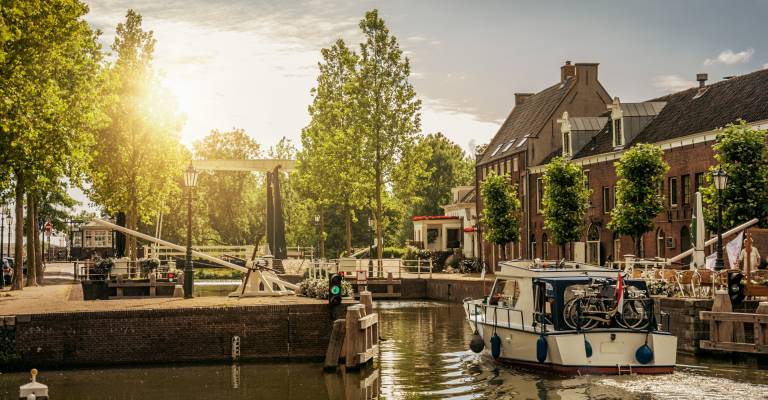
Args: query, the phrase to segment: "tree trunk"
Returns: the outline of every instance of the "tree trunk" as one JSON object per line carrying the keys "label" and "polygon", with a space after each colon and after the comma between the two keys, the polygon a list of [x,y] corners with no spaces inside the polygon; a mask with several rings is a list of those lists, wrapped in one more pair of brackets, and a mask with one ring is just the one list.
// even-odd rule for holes
{"label": "tree trunk", "polygon": [[375,187],[376,201],[376,233],[377,239],[376,243],[377,251],[377,267],[379,272],[378,275],[383,276],[383,267],[382,263],[383,251],[382,213],[381,184],[382,186],[381,156],[380,145],[378,141],[378,132],[377,130],[376,155],[376,163],[375,168],[376,174],[375,181],[376,189]]}
{"label": "tree trunk", "polygon": [[507,249],[508,243],[504,244],[505,245],[500,246],[502,250],[502,254],[501,255],[502,261],[508,260],[507,259]]}
{"label": "tree trunk", "polygon": [[12,290],[22,290],[24,286],[23,266],[22,268],[24,254],[23,243],[23,232],[24,216],[23,212],[25,185],[23,176],[17,171],[15,171],[16,178],[15,199],[15,212],[14,253],[14,259],[15,263]]}
{"label": "tree trunk", "polygon": [[634,248],[636,258],[640,258],[641,253],[641,249],[640,236],[638,235],[634,235],[632,236]]}
{"label": "tree trunk", "polygon": [[35,232],[36,228],[34,196],[33,196],[32,192],[27,192],[27,226],[26,233],[27,267],[27,277],[26,286],[37,286],[36,259]]}
{"label": "tree trunk", "polygon": [[319,250],[320,258],[325,260],[324,232],[324,216],[322,208],[320,210],[320,233],[319,231],[320,239],[320,246]]}
{"label": "tree trunk", "polygon": [[351,211],[349,206],[345,206],[345,217],[346,239],[346,246],[347,254],[350,255],[352,254],[352,228]]}
{"label": "tree trunk", "polygon": [[[128,228],[133,230],[137,230],[137,226],[138,220],[136,199],[131,199],[131,201],[127,224],[129,225]],[[137,242],[136,238],[132,235],[128,235],[128,252],[127,256],[133,261],[134,261],[138,258],[137,253]]]}
{"label": "tree trunk", "polygon": [[37,202],[37,196],[33,195],[34,205],[33,212],[35,224],[34,225],[34,232],[33,232],[35,241],[34,245],[35,251],[35,264],[36,282],[38,285],[42,285],[44,280],[43,257],[43,247],[45,243],[44,237],[41,241],[41,233],[39,227],[38,215],[39,205]]}

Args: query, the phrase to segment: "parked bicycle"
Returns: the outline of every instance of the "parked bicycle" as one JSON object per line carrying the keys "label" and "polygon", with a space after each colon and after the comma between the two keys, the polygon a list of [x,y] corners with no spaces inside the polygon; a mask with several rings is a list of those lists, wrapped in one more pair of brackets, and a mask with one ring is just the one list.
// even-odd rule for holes
{"label": "parked bicycle", "polygon": [[616,286],[610,284],[606,279],[593,279],[585,289],[574,291],[575,297],[566,303],[564,310],[564,318],[566,325],[573,329],[590,330],[599,326],[609,327],[615,322],[618,326],[629,329],[646,329],[650,323],[650,312],[647,308],[649,300],[646,296],[646,291],[632,286],[624,286],[624,301],[619,311],[620,304],[615,295]]}

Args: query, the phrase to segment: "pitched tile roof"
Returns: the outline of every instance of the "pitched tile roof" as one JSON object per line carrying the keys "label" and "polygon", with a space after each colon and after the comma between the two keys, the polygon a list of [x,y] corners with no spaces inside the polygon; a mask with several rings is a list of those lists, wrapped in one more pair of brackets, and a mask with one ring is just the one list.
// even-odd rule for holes
{"label": "pitched tile roof", "polygon": [[[634,105],[657,103],[660,110],[657,116],[648,122],[628,145],[630,146],[636,143],[656,143],[697,133],[710,131],[724,126],[739,119],[750,121],[768,120],[768,70],[762,70],[715,83],[706,87],[700,94],[700,88],[693,88]],[[574,158],[580,158],[613,151],[610,124],[606,124],[603,128]],[[623,103],[621,111],[626,112]]]}
{"label": "pitched tile roof", "polygon": [[562,82],[549,87],[527,98],[523,104],[515,106],[490,143],[477,165],[480,165],[509,154],[519,148],[527,142],[527,137],[537,134],[551,117],[557,107],[575,84],[576,79],[572,77]]}

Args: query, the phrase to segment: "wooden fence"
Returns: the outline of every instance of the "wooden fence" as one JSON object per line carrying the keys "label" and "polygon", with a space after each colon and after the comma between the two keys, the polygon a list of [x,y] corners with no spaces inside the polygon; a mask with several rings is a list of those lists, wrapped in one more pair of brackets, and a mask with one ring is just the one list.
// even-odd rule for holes
{"label": "wooden fence", "polygon": [[369,362],[379,351],[379,324],[378,314],[373,312],[372,296],[370,292],[362,292],[360,299],[361,304],[347,306],[345,319],[337,319],[334,324],[326,354],[324,369],[334,369],[338,366],[340,357],[344,357],[346,368],[359,368]]}
{"label": "wooden fence", "polygon": [[[768,315],[764,314],[721,312],[702,311],[699,318],[704,321],[710,321],[710,339],[700,341],[701,349],[749,353],[768,354]],[[748,335],[750,326],[752,334]]]}

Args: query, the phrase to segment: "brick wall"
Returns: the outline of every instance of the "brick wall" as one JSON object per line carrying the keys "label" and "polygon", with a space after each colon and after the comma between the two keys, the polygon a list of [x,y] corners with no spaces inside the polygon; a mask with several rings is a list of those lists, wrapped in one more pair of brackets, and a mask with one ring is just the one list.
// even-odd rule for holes
{"label": "brick wall", "polygon": [[231,359],[231,341],[233,336],[241,336],[241,358],[245,360],[264,360],[319,359],[324,356],[332,326],[329,306],[322,304],[300,305],[274,305],[235,307],[66,313],[27,315],[17,315],[15,329],[15,349],[22,361],[18,367],[69,367],[109,363],[116,364],[178,362],[193,361],[225,361]]}

